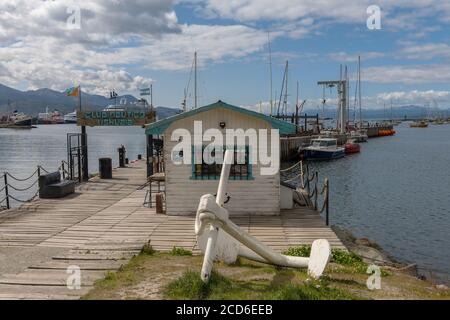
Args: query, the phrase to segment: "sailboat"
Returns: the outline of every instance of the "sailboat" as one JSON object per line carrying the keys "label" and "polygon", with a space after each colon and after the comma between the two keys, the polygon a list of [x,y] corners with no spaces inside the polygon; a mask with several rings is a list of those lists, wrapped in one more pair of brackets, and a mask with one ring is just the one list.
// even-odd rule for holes
{"label": "sailboat", "polygon": [[362,104],[361,83],[361,60],[359,55],[358,57],[358,91],[359,97],[358,101],[359,107],[359,115],[360,119],[359,124],[359,128],[354,130],[350,132],[350,137],[353,141],[358,143],[363,142],[367,142],[368,138],[367,131],[363,129],[362,110]]}

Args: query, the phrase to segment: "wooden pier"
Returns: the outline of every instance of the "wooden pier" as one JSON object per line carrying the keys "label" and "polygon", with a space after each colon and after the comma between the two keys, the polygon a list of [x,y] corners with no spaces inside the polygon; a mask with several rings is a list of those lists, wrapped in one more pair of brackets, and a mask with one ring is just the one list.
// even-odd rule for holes
{"label": "wooden pier", "polygon": [[[0,214],[0,299],[77,299],[91,289],[95,281],[104,277],[106,271],[114,271],[138,253],[144,244],[149,243],[157,250],[169,250],[176,246],[199,252],[194,233],[194,216],[172,216],[156,214],[154,208],[143,207],[146,190],[143,186],[146,182],[146,166],[144,161],[137,161],[127,167],[113,170],[113,180],[104,180],[94,178],[78,187],[76,193],[63,199],[39,199],[16,209],[5,211]],[[251,216],[247,215],[232,217],[233,221],[269,246],[279,251],[302,244],[311,244],[314,239],[321,238],[328,239],[334,248],[345,248],[334,232],[328,226],[315,210],[307,208],[299,208],[282,212],[281,216]],[[81,290],[68,290],[67,283],[69,266],[78,266],[81,271]],[[8,263],[14,256],[22,270],[13,272],[18,265],[8,267]],[[42,250],[52,250],[57,253],[51,255],[41,255]]]}

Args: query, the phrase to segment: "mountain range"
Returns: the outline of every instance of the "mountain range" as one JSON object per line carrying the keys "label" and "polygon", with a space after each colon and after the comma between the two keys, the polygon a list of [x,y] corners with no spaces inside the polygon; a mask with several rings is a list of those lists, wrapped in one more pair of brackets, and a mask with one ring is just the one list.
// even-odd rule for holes
{"label": "mountain range", "polygon": [[[22,91],[11,88],[4,85],[0,84],[0,114],[10,113],[16,110],[32,116],[37,116],[39,113],[44,112],[47,106],[51,112],[56,109],[64,114],[72,112],[79,108],[79,97],[67,97],[64,92],[60,92],[46,88],[36,90]],[[114,100],[98,95],[92,95],[82,91],[82,108],[92,110],[101,110],[109,105],[114,104]],[[162,118],[173,115],[181,111],[175,108],[161,107],[155,107],[158,117]],[[122,102],[132,107],[139,100],[131,95],[123,95],[117,97],[117,103]]]}
{"label": "mountain range", "polygon": [[[10,113],[15,110],[20,111],[32,116],[36,116],[41,112],[45,112],[46,107],[49,107],[50,111],[56,109],[65,114],[73,111],[79,107],[78,97],[67,97],[64,92],[60,92],[46,88],[37,90],[21,91],[0,84],[0,114]],[[450,109],[445,109],[427,108],[423,106],[413,105],[405,105],[407,106],[394,107],[391,112],[390,108],[386,109],[380,108],[376,109],[362,109],[363,119],[388,119],[392,118],[399,119],[406,118],[445,117],[450,117]],[[82,105],[83,109],[100,110],[115,102],[104,96],[90,94],[82,92]],[[160,106],[155,108],[159,118],[164,118],[179,113],[181,109]],[[332,118],[336,117],[336,107],[325,110],[324,114],[320,111],[316,109],[309,109],[302,111],[312,115],[317,113],[321,116]],[[117,97],[118,102],[122,101],[132,106],[139,100],[130,94]],[[360,119],[357,111],[355,116],[354,111],[350,109],[350,118]]]}

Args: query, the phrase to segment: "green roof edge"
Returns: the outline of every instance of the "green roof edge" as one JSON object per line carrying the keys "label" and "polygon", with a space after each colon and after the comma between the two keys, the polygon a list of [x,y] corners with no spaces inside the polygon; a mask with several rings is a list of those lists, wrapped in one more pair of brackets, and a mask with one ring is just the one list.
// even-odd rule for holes
{"label": "green roof edge", "polygon": [[147,135],[162,135],[170,125],[174,122],[194,115],[199,113],[208,111],[212,109],[220,107],[245,114],[247,115],[256,117],[268,122],[269,122],[274,129],[278,129],[280,134],[296,134],[296,125],[265,115],[261,113],[228,104],[219,100],[220,101],[202,107],[181,113],[158,121],[147,125],[146,129],[145,131]]}

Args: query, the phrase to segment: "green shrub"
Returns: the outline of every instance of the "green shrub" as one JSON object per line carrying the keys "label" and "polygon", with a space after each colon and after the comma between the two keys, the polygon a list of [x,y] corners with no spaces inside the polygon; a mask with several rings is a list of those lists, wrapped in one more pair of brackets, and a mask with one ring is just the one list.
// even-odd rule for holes
{"label": "green shrub", "polygon": [[143,255],[152,255],[156,252],[155,251],[151,245],[149,244],[145,244],[142,248],[140,253]]}
{"label": "green shrub", "polygon": [[[368,265],[364,263],[361,257],[354,253],[350,252],[340,249],[332,249],[332,254],[331,261],[338,264],[351,267],[357,272],[361,273],[365,273]],[[311,246],[305,245],[304,246],[292,247],[287,250],[282,253],[290,256],[309,257],[311,253]]]}
{"label": "green shrub", "polygon": [[174,246],[170,253],[171,255],[176,256],[192,256],[192,252],[183,248]]}
{"label": "green shrub", "polygon": [[311,252],[311,246],[305,245],[296,247],[291,247],[282,253],[285,255],[292,256],[305,257],[309,257]]}

